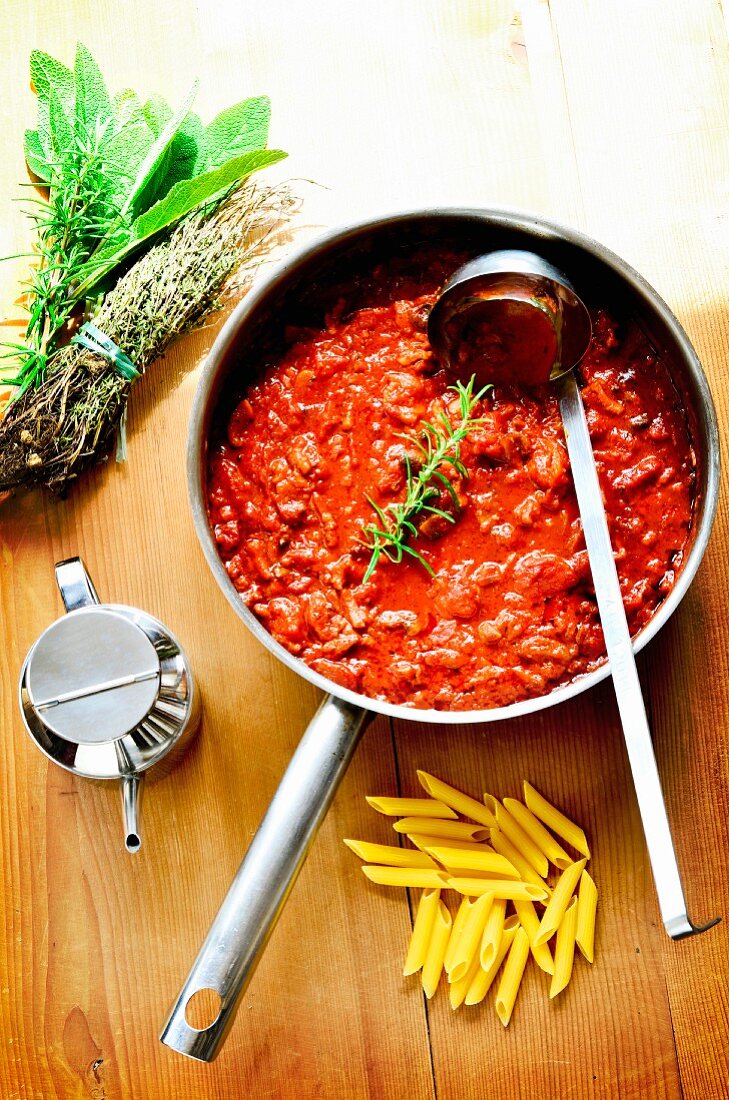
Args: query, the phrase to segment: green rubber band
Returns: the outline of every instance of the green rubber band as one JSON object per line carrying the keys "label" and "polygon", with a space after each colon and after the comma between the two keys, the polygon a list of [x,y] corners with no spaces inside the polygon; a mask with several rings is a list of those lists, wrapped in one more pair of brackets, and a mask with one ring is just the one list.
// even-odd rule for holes
{"label": "green rubber band", "polygon": [[84,347],[105,359],[112,364],[119,374],[131,382],[141,375],[130,357],[108,336],[90,322],[85,322],[77,334],[72,338],[71,343]]}

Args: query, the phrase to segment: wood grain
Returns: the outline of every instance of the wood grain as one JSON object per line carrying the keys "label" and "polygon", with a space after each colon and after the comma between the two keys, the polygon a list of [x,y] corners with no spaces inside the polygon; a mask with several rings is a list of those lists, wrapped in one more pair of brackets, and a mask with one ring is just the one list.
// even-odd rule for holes
{"label": "wood grain", "polygon": [[[97,469],[65,503],[37,496],[15,498],[0,510],[0,860],[0,1094],[4,1100],[60,1100],[230,1096],[469,1100],[474,1096],[725,1098],[729,1081],[727,923],[694,940],[673,945],[662,932],[610,684],[528,721],[448,728],[377,721],[369,728],[240,1010],[224,1052],[211,1067],[184,1060],[158,1044],[157,1033],[317,699],[317,693],[258,646],[226,605],[202,559],[188,514],[184,468],[186,425],[197,373],[214,336],[214,326],[178,344],[132,395],[128,464]],[[0,50],[3,72],[0,253],[24,251],[29,233],[14,199],[23,173],[22,132],[35,118],[26,57],[36,45],[70,62],[77,37],[89,44],[114,89],[129,85],[179,101],[194,74],[203,82],[197,107],[205,118],[245,95],[267,92],[273,99],[272,143],[291,152],[271,176],[299,178],[305,206],[293,229],[300,240],[323,226],[393,209],[433,204],[522,207],[580,227],[623,254],[666,296],[695,343],[711,382],[722,426],[727,414],[729,223],[727,216],[729,73],[726,23],[718,0],[634,0],[602,5],[588,0],[374,1],[368,4],[244,2],[10,0]],[[364,793],[416,793],[416,767],[435,772],[472,793],[517,794],[525,776],[585,825],[594,846],[594,873],[601,892],[596,962],[577,966],[573,987],[550,1006],[543,977],[531,967],[510,1028],[505,1033],[490,1004],[453,1014],[443,994],[426,1006],[414,980],[400,977],[411,917],[402,894],[366,883],[341,836],[388,840],[389,825],[365,806]],[[82,554],[103,598],[142,606],[168,623],[187,647],[202,690],[206,714],[200,738],[172,776],[149,785],[143,809],[144,847],[135,859],[123,852],[118,790],[50,769],[23,732],[14,696],[27,647],[61,611],[52,573],[54,560]],[[724,496],[704,564],[680,610],[640,660],[659,762],[693,916],[728,915],[727,857],[729,664],[726,582],[729,513]],[[0,265],[0,314],[10,323],[25,260]]]}

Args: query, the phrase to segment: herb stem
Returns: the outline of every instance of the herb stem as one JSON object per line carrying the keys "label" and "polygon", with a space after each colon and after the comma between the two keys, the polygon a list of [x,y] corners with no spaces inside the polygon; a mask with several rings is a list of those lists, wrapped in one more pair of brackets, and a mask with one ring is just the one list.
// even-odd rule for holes
{"label": "herb stem", "polygon": [[394,563],[401,563],[405,554],[414,558],[433,576],[433,571],[428,562],[407,541],[419,534],[416,519],[424,513],[436,515],[450,523],[455,523],[455,515],[433,503],[446,489],[456,512],[460,509],[459,498],[451,481],[444,471],[449,468],[465,480],[469,474],[460,457],[460,445],[470,432],[482,422],[473,416],[474,409],[491,387],[487,385],[474,395],[475,375],[465,385],[459,380],[451,389],[459,395],[460,422],[454,426],[444,411],[440,413],[438,426],[428,421],[421,421],[420,435],[407,435],[403,437],[417,448],[422,459],[415,474],[410,457],[406,452],[407,491],[405,501],[389,503],[384,509],[367,497],[380,522],[364,526],[365,544],[372,552],[363,580],[367,583],[383,554]]}

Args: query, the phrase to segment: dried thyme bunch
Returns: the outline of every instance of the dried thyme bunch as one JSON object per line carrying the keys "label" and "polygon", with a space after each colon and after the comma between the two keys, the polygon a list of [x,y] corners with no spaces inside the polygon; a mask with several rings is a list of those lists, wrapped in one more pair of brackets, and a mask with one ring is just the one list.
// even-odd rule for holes
{"label": "dried thyme bunch", "polygon": [[[198,325],[209,312],[218,308],[233,275],[260,260],[272,241],[272,232],[296,203],[286,187],[263,189],[246,182],[212,205],[194,213],[136,262],[107,295],[92,321],[130,356],[139,373],[160,356],[176,337]],[[0,421],[0,491],[41,485],[62,494],[83,470],[107,456],[114,442],[132,384],[101,356],[73,344],[57,350],[48,361],[44,381],[36,389],[29,389],[9,405]]]}

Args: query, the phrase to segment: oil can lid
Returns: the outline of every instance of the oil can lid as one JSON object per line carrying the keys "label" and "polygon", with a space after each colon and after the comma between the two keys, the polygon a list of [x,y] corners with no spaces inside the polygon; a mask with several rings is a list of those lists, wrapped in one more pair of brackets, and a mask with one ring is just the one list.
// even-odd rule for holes
{"label": "oil can lid", "polygon": [[146,633],[131,620],[106,607],[93,605],[71,612],[52,624],[39,638],[29,658],[25,683],[29,700],[40,722],[61,738],[72,743],[90,745],[112,742],[132,732],[148,715],[157,698],[160,685],[160,662],[156,651]]}

